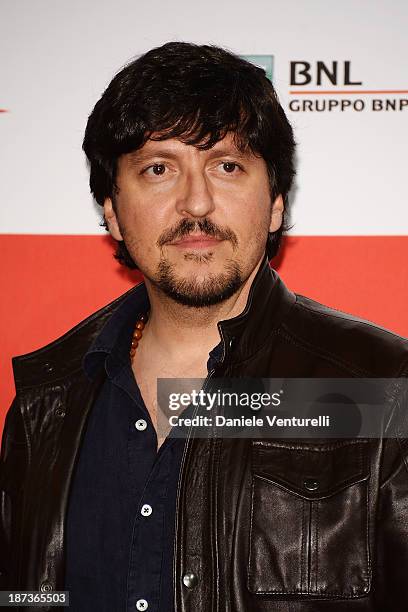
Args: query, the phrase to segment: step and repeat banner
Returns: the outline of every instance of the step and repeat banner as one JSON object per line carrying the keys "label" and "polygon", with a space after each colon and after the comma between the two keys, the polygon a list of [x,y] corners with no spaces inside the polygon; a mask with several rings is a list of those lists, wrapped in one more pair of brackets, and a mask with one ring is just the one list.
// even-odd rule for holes
{"label": "step and repeat banner", "polygon": [[408,337],[408,199],[407,195],[408,79],[408,3],[404,0],[344,0],[341,4],[323,0],[225,1],[153,3],[130,0],[16,0],[2,0],[0,27],[0,245],[2,272],[1,327],[2,349],[1,364],[0,427],[14,392],[10,357],[31,351],[49,342],[141,279],[121,268],[113,258],[114,245],[100,225],[101,211],[89,195],[88,172],[81,145],[88,114],[115,73],[128,61],[155,46],[174,39],[223,46],[266,68],[294,128],[297,144],[297,180],[290,197],[292,230],[274,264],[290,289],[369,320]]}

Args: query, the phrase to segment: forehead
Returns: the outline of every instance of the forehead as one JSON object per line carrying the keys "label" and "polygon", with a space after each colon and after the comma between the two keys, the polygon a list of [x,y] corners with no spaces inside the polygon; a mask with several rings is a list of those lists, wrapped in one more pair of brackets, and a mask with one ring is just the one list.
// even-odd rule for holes
{"label": "forehead", "polygon": [[247,147],[244,149],[238,146],[234,137],[234,133],[229,132],[213,146],[207,149],[200,148],[201,143],[193,144],[188,144],[179,138],[169,138],[161,140],[154,139],[161,135],[153,133],[143,146],[128,154],[129,158],[135,161],[142,160],[148,157],[161,154],[170,156],[197,155],[204,157],[212,157],[215,155],[220,155],[227,154],[246,159],[254,159],[258,157]]}

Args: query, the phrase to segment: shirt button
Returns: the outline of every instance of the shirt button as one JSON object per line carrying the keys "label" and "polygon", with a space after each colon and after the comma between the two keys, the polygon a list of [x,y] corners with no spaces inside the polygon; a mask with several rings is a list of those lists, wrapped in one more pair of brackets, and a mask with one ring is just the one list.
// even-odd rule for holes
{"label": "shirt button", "polygon": [[136,603],[136,609],[139,611],[143,611],[147,610],[148,606],[148,602],[144,599],[138,599]]}
{"label": "shirt button", "polygon": [[150,516],[152,513],[152,507],[148,504],[144,504],[141,509],[141,514],[144,516]]}
{"label": "shirt button", "polygon": [[142,431],[146,429],[147,428],[147,424],[146,420],[142,419],[140,419],[135,422],[135,426],[137,430]]}

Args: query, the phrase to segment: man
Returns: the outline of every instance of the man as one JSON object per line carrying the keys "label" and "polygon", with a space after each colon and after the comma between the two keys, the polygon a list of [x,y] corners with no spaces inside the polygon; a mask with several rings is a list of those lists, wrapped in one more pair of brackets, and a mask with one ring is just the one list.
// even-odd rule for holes
{"label": "man", "polygon": [[1,561],[4,589],[69,590],[72,610],[118,612],[122,610],[183,611],[400,611],[408,609],[408,441],[402,438],[378,439],[302,440],[164,436],[157,428],[156,381],[161,378],[247,377],[320,378],[396,378],[408,375],[408,342],[380,328],[290,292],[267,261],[276,254],[287,215],[287,195],[293,179],[293,133],[265,72],[221,48],[170,42],[141,56],[118,73],[94,108],[87,125],[83,147],[90,163],[90,185],[110,232],[118,244],[118,260],[142,271],[145,281],[44,348],[14,360],[17,396],[8,414],[3,440],[1,474],[2,502]]}

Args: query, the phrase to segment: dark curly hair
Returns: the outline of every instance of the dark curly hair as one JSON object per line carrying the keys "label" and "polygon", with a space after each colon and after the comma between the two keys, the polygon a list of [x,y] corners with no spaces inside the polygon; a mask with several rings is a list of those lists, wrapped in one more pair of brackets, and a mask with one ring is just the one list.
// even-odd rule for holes
{"label": "dark curly hair", "polygon": [[[117,161],[120,156],[140,148],[154,134],[154,140],[178,138],[185,143],[194,145],[201,149],[210,148],[230,131],[234,133],[235,144],[241,150],[247,148],[263,157],[268,169],[272,202],[280,193],[286,203],[282,225],[277,231],[269,234],[266,248],[269,259],[277,254],[283,232],[287,231],[286,221],[288,201],[287,197],[294,175],[294,154],[295,144],[292,129],[280,104],[273,86],[262,69],[226,50],[215,46],[178,42],[169,42],[146,53],[124,67],[113,79],[94,108],[87,122],[83,146],[90,165],[90,190],[101,207],[108,196],[115,207]],[[116,258],[123,264],[135,270],[136,266],[123,242],[119,240]]]}

